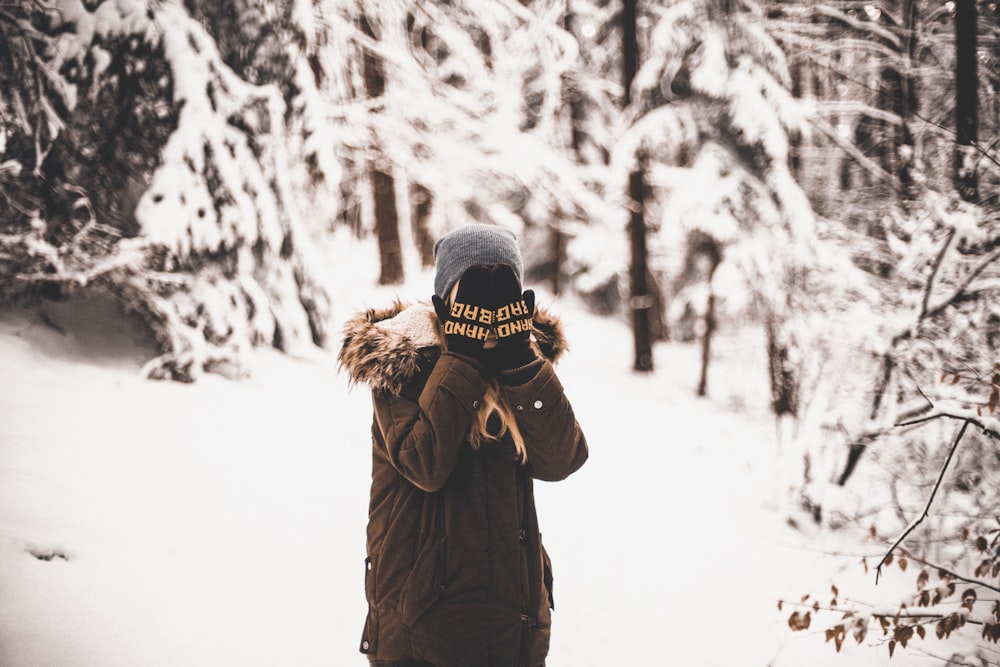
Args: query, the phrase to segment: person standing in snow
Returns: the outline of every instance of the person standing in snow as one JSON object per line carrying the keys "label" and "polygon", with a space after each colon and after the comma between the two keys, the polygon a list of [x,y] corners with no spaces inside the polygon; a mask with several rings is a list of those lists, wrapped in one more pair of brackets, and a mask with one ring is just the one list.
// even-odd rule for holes
{"label": "person standing in snow", "polygon": [[440,238],[435,246],[436,272],[432,302],[367,311],[346,323],[339,361],[354,383],[366,383],[372,390],[374,410],[372,471],[365,582],[368,609],[360,649],[374,666],[391,667],[541,667],[548,652],[553,603],[551,562],[540,540],[532,480],[559,481],[579,469],[589,456],[586,441],[552,365],[566,347],[560,321],[535,307],[533,291],[522,291],[522,260],[514,234],[498,226],[477,224],[463,227]]}

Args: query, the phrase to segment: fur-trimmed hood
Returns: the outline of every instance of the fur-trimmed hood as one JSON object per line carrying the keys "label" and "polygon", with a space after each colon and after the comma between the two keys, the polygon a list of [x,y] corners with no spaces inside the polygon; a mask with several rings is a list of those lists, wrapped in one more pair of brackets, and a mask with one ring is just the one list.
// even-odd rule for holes
{"label": "fur-trimmed hood", "polygon": [[[398,301],[385,309],[370,309],[351,318],[343,328],[343,341],[338,357],[341,368],[346,370],[352,383],[367,384],[374,390],[386,390],[397,395],[406,383],[419,373],[421,356],[438,352],[441,347],[436,314],[429,301],[407,304]],[[538,308],[533,319],[532,342],[538,352],[554,363],[567,348],[561,320],[544,309]]]}

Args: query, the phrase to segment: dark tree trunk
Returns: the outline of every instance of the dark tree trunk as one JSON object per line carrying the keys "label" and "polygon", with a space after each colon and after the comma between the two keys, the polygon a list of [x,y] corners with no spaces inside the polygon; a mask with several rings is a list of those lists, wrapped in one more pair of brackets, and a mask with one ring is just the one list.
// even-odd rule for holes
{"label": "dark tree trunk", "polygon": [[700,397],[706,397],[707,391],[708,367],[709,367],[711,342],[715,331],[717,322],[715,315],[715,297],[714,292],[710,291],[706,311],[701,349],[701,370],[697,394]]}
{"label": "dark tree trunk", "polygon": [[716,311],[715,306],[716,301],[712,282],[714,274],[722,260],[722,249],[715,239],[705,235],[701,243],[702,247],[701,252],[709,261],[709,266],[706,280],[709,291],[706,307],[701,345],[702,349],[702,363],[697,395],[703,397],[707,395],[708,368],[710,363],[711,343],[717,327]]}
{"label": "dark tree trunk", "polygon": [[766,327],[770,382],[772,397],[772,410],[776,417],[786,416],[795,417],[798,412],[798,378],[795,370],[791,365],[789,350],[787,344],[782,340],[775,321],[767,321]]}
{"label": "dark tree trunk", "polygon": [[979,200],[977,175],[973,165],[973,148],[977,141],[977,129],[978,81],[976,51],[977,45],[977,12],[975,0],[955,0],[956,82],[956,103],[955,107],[956,139],[956,147],[954,155],[954,181],[960,196],[967,201],[974,202]]}
{"label": "dark tree trunk", "polygon": [[562,267],[565,260],[565,247],[566,237],[560,230],[557,223],[550,228],[550,250],[552,258],[552,272],[551,281],[553,294],[557,296],[561,294],[562,288]]}
{"label": "dark tree trunk", "polygon": [[395,199],[395,183],[392,175],[373,167],[371,174],[373,179],[375,224],[381,263],[379,283],[383,285],[401,283],[403,279],[403,265],[399,231],[398,216]]}
{"label": "dark tree trunk", "polygon": [[622,12],[623,48],[623,84],[624,88],[623,107],[627,107],[631,102],[631,86],[639,66],[639,55],[637,33],[637,0],[624,0]]}
{"label": "dark tree trunk", "polygon": [[[397,284],[402,282],[404,274],[399,228],[399,222],[395,198],[395,182],[390,170],[372,164],[370,173],[374,195],[374,209],[376,233],[379,249],[381,267],[379,280],[380,284]],[[363,73],[366,91],[369,98],[381,97],[385,91],[385,76],[381,59],[371,51],[365,48],[363,60]],[[374,33],[366,18],[362,17],[360,23],[361,30],[370,37],[375,38]],[[380,147],[375,147],[375,153],[380,152]]]}
{"label": "dark tree trunk", "polygon": [[427,188],[420,184],[414,184],[411,189],[412,223],[413,234],[416,246],[420,255],[422,265],[426,267],[433,266],[434,262],[434,239],[429,229],[428,223],[433,203],[433,195]]}
{"label": "dark tree trunk", "polygon": [[[648,289],[647,230],[644,215],[645,190],[644,163],[642,156],[636,156],[637,163],[629,179],[629,194],[630,216],[629,229],[631,253],[629,306],[631,310],[634,341],[634,367],[636,371],[647,372],[653,370],[652,337],[650,326],[650,311],[653,301]],[[624,0],[622,15],[623,43],[623,82],[624,92],[623,102],[626,107],[631,103],[631,86],[639,65],[639,56],[637,34],[637,0]]]}
{"label": "dark tree trunk", "polygon": [[634,370],[645,372],[653,370],[652,344],[652,334],[650,324],[650,312],[654,299],[649,292],[646,238],[646,228],[644,216],[645,182],[642,161],[630,175],[629,194],[631,207],[629,228],[631,244],[630,299],[629,304],[631,309],[634,340]]}

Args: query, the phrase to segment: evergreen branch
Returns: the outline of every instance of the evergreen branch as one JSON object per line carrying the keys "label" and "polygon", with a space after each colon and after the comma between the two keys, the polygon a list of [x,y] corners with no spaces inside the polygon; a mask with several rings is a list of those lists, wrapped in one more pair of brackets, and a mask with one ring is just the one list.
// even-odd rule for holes
{"label": "evergreen branch", "polygon": [[939,489],[952,458],[970,422],[969,420],[965,420],[957,435],[945,461],[921,515],[910,524],[897,539],[884,555],[876,568],[876,584],[877,586],[884,565],[893,552],[917,526],[921,523],[928,517],[931,504],[936,494]]}

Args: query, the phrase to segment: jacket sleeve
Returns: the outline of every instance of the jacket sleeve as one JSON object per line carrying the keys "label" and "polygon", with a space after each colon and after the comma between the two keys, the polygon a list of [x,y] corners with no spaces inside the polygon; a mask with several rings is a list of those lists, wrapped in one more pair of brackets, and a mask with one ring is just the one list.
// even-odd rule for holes
{"label": "jacket sleeve", "polygon": [[527,463],[533,477],[545,481],[558,481],[564,479],[581,467],[588,458],[589,452],[585,437],[576,419],[572,408],[550,362],[546,360],[533,378],[524,384],[505,387],[506,398],[514,409],[518,427],[524,439],[527,453]]}
{"label": "jacket sleeve", "polygon": [[373,394],[376,447],[381,447],[390,464],[405,478],[420,489],[429,492],[437,491],[444,485],[454,468],[479,404],[485,394],[486,383],[475,366],[464,358],[446,353],[438,359],[419,396],[408,396],[405,390],[399,397],[383,391]]}

